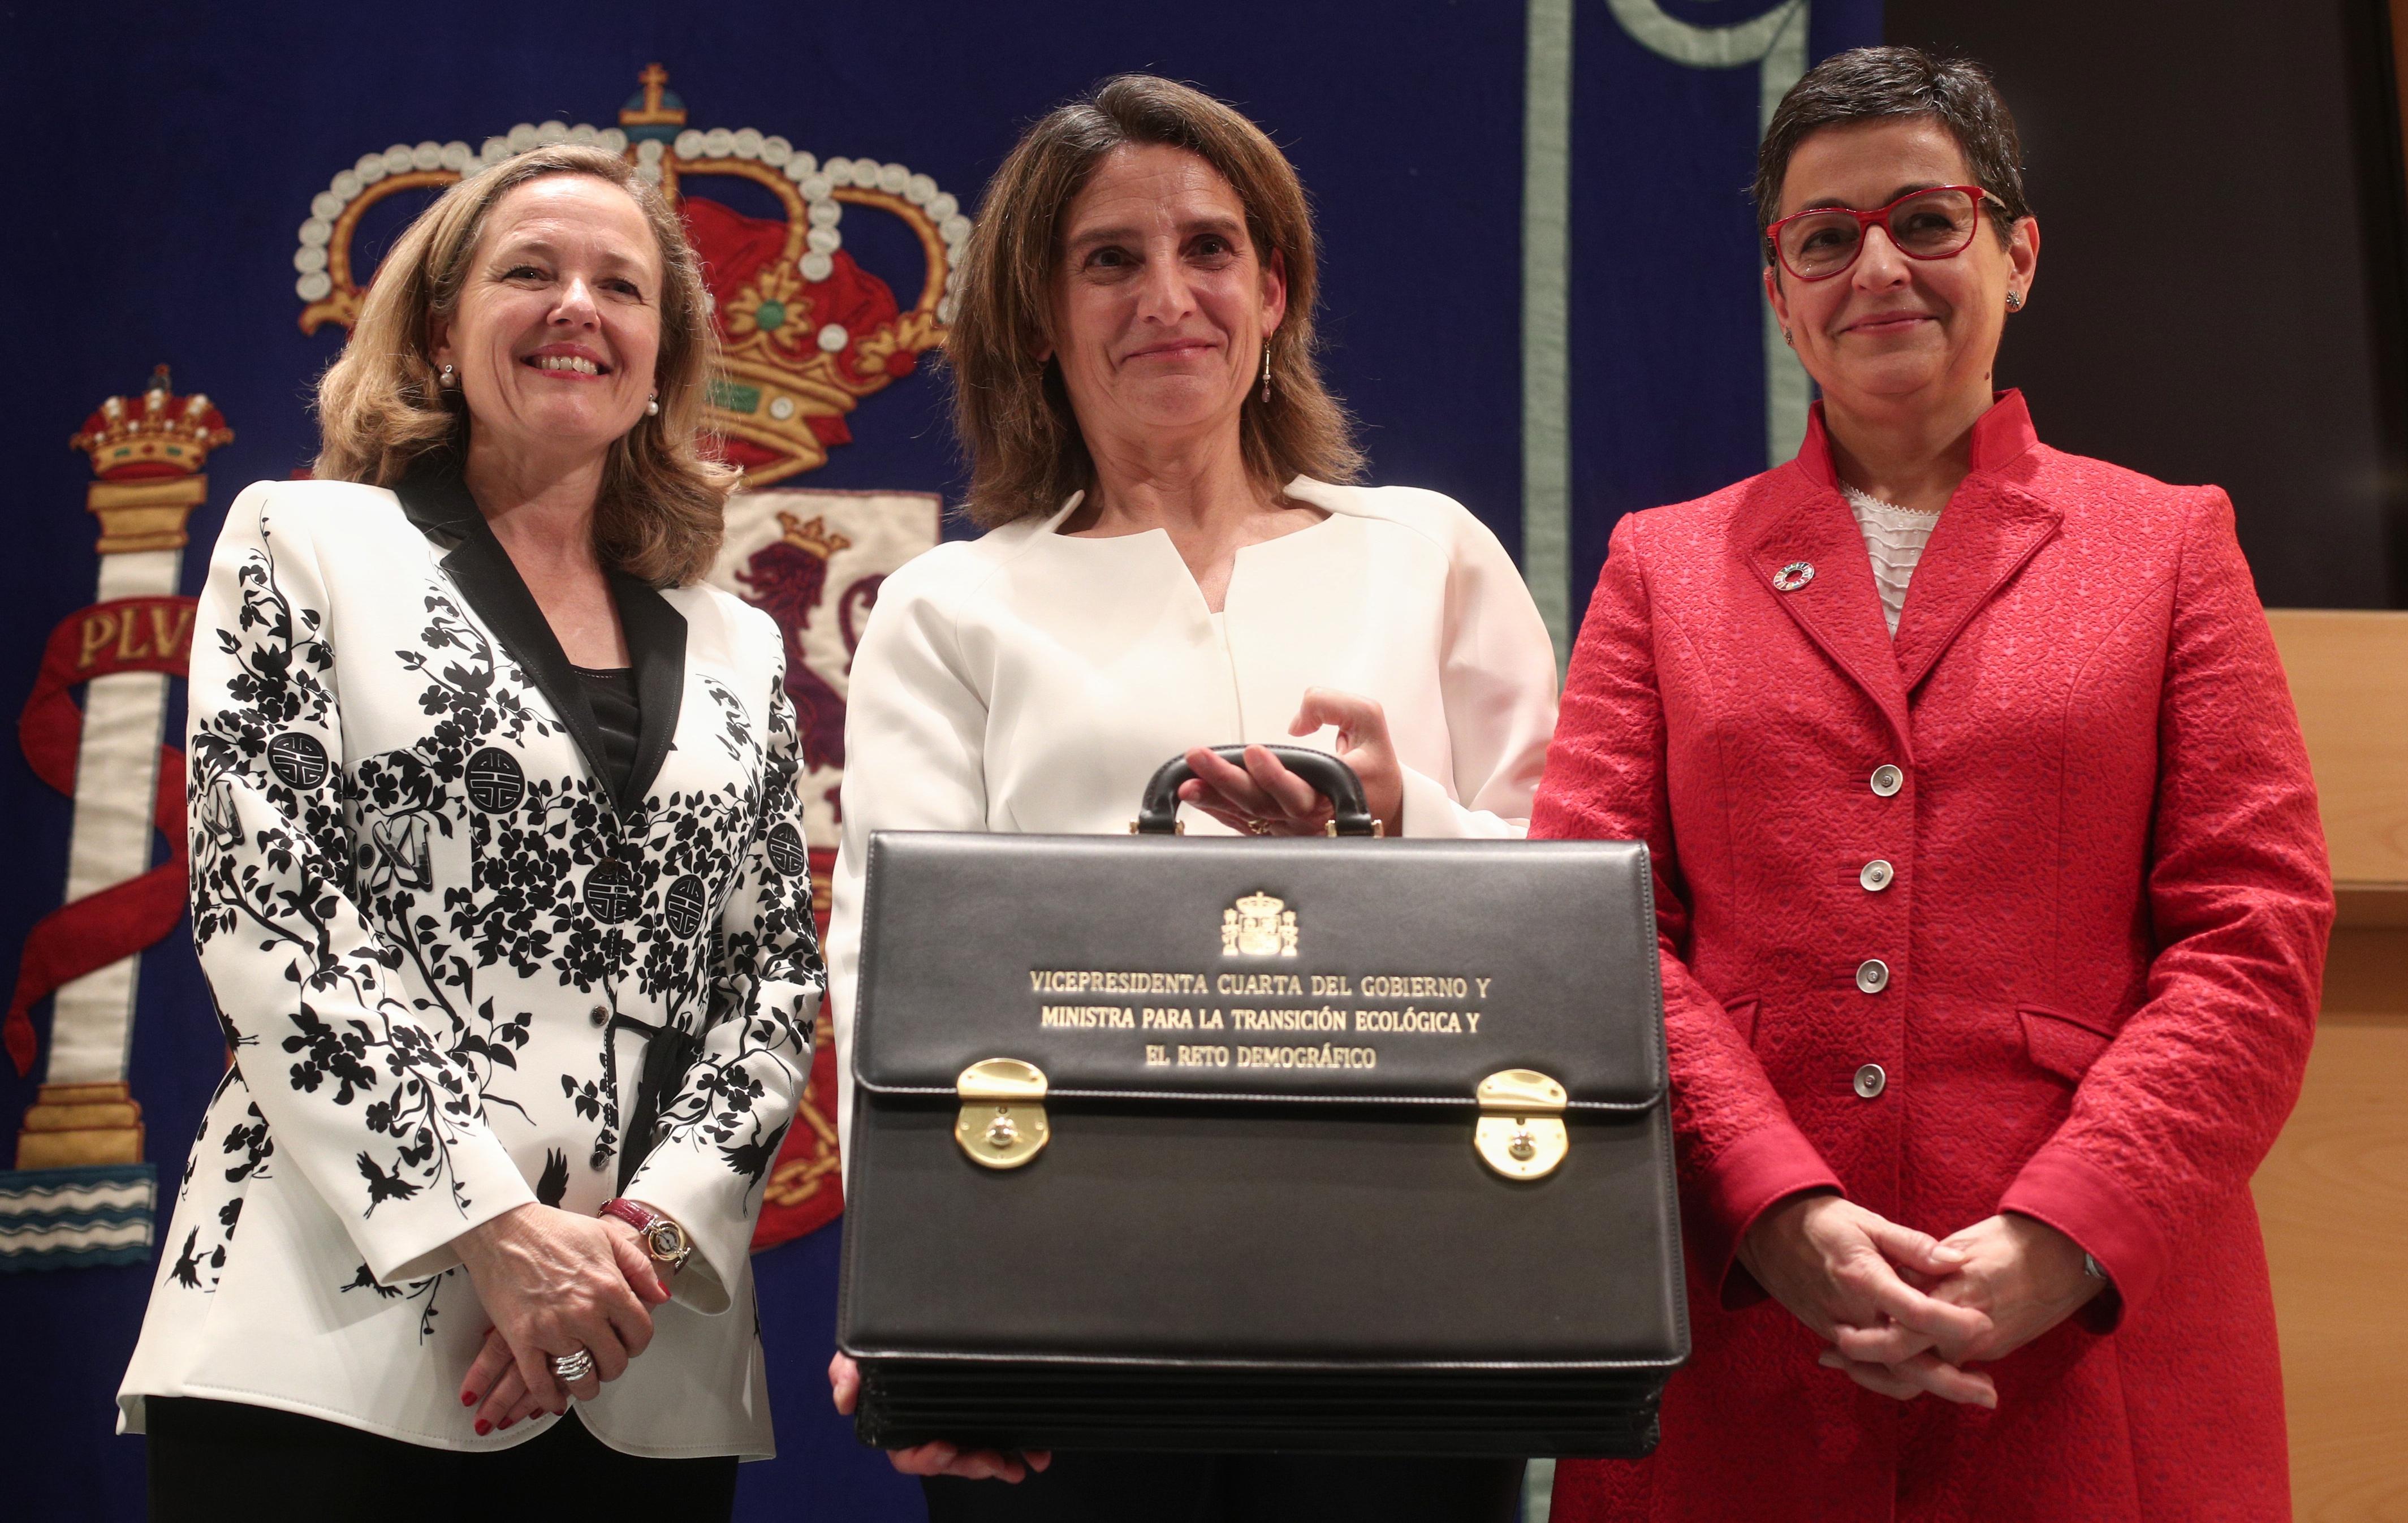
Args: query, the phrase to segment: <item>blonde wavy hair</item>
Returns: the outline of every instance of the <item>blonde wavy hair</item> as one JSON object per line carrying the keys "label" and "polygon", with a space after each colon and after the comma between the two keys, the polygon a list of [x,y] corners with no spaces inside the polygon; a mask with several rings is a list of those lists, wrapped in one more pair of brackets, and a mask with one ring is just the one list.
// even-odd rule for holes
{"label": "blonde wavy hair", "polygon": [[615,185],[635,202],[654,237],[664,269],[655,388],[659,406],[610,446],[595,518],[595,549],[603,564],[665,588],[703,577],[714,560],[724,532],[724,504],[740,473],[712,458],[705,420],[716,345],[697,259],[667,201],[625,161],[595,147],[563,143],[524,153],[452,186],[407,228],[378,267],[345,350],[319,381],[317,402],[322,446],[313,469],[316,477],[391,487],[423,461],[447,451],[465,461],[471,421],[459,393],[440,388],[430,351],[434,321],[455,312],[490,211],[509,191],[549,175],[585,175]]}
{"label": "blonde wavy hair", "polygon": [[1038,366],[1032,356],[1054,343],[1053,304],[1064,219],[1103,158],[1124,144],[1164,145],[1195,153],[1220,173],[1245,207],[1248,236],[1265,266],[1278,254],[1286,272],[1287,313],[1270,345],[1273,395],[1268,403],[1250,388],[1240,414],[1241,449],[1250,477],[1274,494],[1298,474],[1334,482],[1355,480],[1364,467],[1348,415],[1322,381],[1316,360],[1317,240],[1305,194],[1292,165],[1259,128],[1233,108],[1196,89],[1154,76],[1128,73],[1107,80],[1090,94],[1058,108],[1028,128],[990,181],[965,251],[958,308],[944,347],[955,392],[955,425],[972,470],[967,513],[982,528],[1054,512],[1071,494],[1093,485],[1094,467],[1055,363]]}

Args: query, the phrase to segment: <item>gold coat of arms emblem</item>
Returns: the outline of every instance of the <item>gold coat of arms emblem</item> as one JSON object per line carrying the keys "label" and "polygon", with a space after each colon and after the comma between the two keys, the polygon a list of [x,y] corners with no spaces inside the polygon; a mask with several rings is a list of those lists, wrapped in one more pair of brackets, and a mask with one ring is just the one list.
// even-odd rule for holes
{"label": "gold coat of arms emblem", "polygon": [[1222,930],[1224,955],[1258,957],[1270,956],[1295,957],[1297,954],[1298,928],[1297,912],[1286,909],[1283,900],[1260,891],[1239,898],[1224,913]]}

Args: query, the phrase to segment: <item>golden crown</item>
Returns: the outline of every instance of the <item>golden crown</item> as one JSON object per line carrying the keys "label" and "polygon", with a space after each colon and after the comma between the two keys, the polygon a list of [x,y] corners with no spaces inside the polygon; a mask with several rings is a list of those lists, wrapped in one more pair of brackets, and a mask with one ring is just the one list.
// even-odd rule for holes
{"label": "golden crown", "polygon": [[1235,900],[1235,907],[1243,917],[1252,918],[1275,915],[1284,908],[1284,900],[1259,891]]}
{"label": "golden crown", "polygon": [[163,364],[156,366],[149,386],[139,396],[112,396],[106,398],[69,442],[90,455],[95,477],[114,481],[192,475],[200,472],[210,451],[235,438],[208,396],[197,393],[180,398],[172,393],[169,367]]}
{"label": "golden crown", "polygon": [[781,510],[776,514],[782,530],[781,537],[783,542],[798,547],[823,560],[830,559],[835,553],[851,546],[852,540],[843,535],[828,530],[824,516],[815,516],[808,521],[800,520],[794,514]]}
{"label": "golden crown", "polygon": [[[355,323],[366,287],[351,252],[363,212],[405,190],[439,190],[534,148],[580,141],[623,156],[679,207],[705,268],[724,359],[709,393],[710,418],[726,455],[754,488],[823,465],[830,448],[852,439],[845,419],[863,398],[914,370],[919,354],[940,345],[953,313],[961,251],[972,225],[953,195],[902,165],[868,159],[820,158],[754,129],[692,129],[686,107],[656,63],[647,67],[613,127],[523,122],[472,150],[465,140],[404,144],[364,155],[314,198],[294,258],[303,332]],[[842,219],[846,207],[870,208],[896,217],[915,234],[924,266],[910,306],[843,251]],[[712,179],[751,180],[782,208],[782,219],[753,219],[687,188]]]}

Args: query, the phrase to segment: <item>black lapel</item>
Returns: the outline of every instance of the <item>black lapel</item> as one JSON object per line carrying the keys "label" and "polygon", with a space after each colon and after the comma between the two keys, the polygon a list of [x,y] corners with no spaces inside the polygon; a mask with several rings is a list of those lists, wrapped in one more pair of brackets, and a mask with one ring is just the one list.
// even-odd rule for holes
{"label": "black lapel", "polygon": [[642,712],[636,786],[621,794],[588,700],[546,618],[454,468],[439,465],[420,467],[394,488],[408,516],[421,530],[458,539],[459,543],[440,563],[480,618],[525,671],[565,724],[591,775],[600,781],[623,816],[636,812],[666,748],[681,692],[684,632],[682,618],[653,592],[649,599],[659,611],[646,618],[654,650],[664,646],[663,621],[675,623],[674,639],[667,641],[678,668],[666,677],[667,694],[657,720],[652,697],[665,680],[652,672],[627,611],[632,600],[613,584],[637,670],[638,699]]}
{"label": "black lapel", "polygon": [[671,747],[681,709],[687,633],[686,620],[655,588],[635,577],[614,570],[609,574],[635,673],[640,717],[638,741],[627,798],[638,805],[645,798]]}

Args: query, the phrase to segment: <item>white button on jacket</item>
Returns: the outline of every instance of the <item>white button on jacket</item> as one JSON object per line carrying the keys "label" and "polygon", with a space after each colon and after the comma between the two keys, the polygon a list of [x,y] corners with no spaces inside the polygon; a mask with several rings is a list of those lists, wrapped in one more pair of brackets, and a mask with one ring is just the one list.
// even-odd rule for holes
{"label": "white button on jacket", "polygon": [[[1547,633],[1518,571],[1488,529],[1452,498],[1417,489],[1337,486],[1298,477],[1284,494],[1329,514],[1318,524],[1237,551],[1222,617],[1215,618],[1166,532],[1074,539],[1055,531],[1077,504],[928,552],[885,580],[855,656],[849,693],[842,841],[835,875],[829,944],[830,993],[837,1024],[840,1135],[849,1135],[853,991],[857,975],[863,860],[869,832],[889,828],[1117,834],[1125,832],[1145,781],[1162,762],[1198,744],[1286,741],[1332,749],[1334,730],[1297,739],[1286,732],[1307,687],[1335,688],[1382,702],[1404,773],[1403,833],[1423,838],[1522,835],[1555,716],[1555,663]],[[1217,823],[1191,809],[1182,812],[1191,833],[1226,833]]]}

